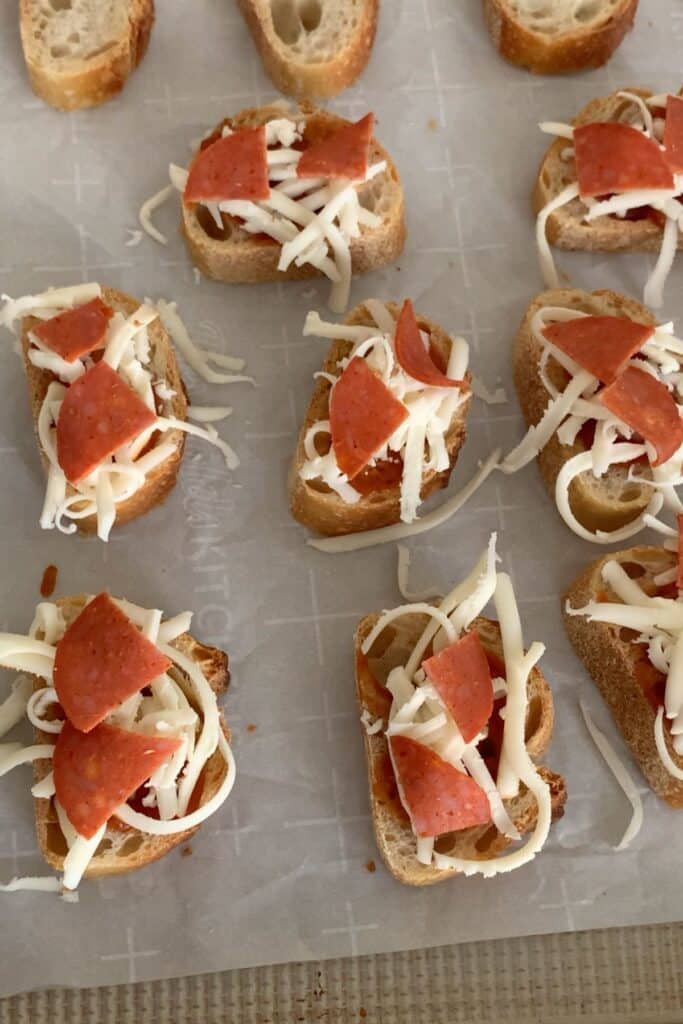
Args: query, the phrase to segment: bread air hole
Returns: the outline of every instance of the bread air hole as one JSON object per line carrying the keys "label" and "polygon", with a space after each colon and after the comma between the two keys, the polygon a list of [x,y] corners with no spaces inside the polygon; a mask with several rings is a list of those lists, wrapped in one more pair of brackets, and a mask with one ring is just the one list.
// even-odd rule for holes
{"label": "bread air hole", "polygon": [[322,12],[321,0],[271,0],[271,10],[274,30],[285,45],[292,45],[298,42],[302,34],[314,31],[320,23]]}
{"label": "bread air hole", "polygon": [[57,59],[67,57],[71,55],[71,50],[69,46],[62,44],[58,44],[51,46],[50,51],[51,57]]}
{"label": "bread air hole", "polygon": [[65,10],[70,10],[72,6],[72,0],[48,0],[50,8],[54,11],[58,12]]}
{"label": "bread air hole", "polygon": [[585,22],[592,20],[597,17],[604,6],[604,0],[586,0],[585,3],[579,5],[575,13],[576,21]]}

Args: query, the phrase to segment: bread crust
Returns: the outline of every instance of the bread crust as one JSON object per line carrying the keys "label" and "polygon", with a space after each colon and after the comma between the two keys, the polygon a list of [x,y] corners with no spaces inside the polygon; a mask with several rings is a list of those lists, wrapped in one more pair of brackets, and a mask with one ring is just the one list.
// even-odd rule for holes
{"label": "bread crust", "polygon": [[[85,871],[84,878],[97,878],[123,874],[136,870],[161,858],[177,846],[189,841],[198,829],[199,825],[175,835],[157,836],[142,833],[138,829],[119,823],[115,828],[108,825],[101,845]],[[224,651],[203,644],[186,632],[172,642],[172,646],[200,665],[214,693],[219,697],[229,684],[228,657]],[[34,808],[36,832],[41,852],[48,864],[58,872],[63,872],[65,858],[64,841],[51,799],[34,798]],[[207,762],[202,793],[199,806],[203,806],[215,793],[223,782],[227,768],[218,749]],[[67,624],[75,619],[85,605],[85,596],[62,598],[56,602],[64,612]],[[52,770],[52,760],[39,760],[34,763],[34,781],[38,782]],[[35,743],[54,743],[53,735],[34,730]],[[230,732],[220,711],[221,728],[226,739],[230,742]],[[34,688],[38,689],[45,685],[45,681],[34,677]]]}
{"label": "bread crust", "polygon": [[[115,528],[144,514],[162,502],[174,487],[184,450],[185,433],[175,428],[164,432],[164,441],[174,444],[174,452],[161,464],[147,474],[145,484],[129,498],[116,506]],[[175,393],[172,398],[161,403],[161,413],[173,416],[182,421],[187,420],[188,399],[177,361],[175,350],[161,321],[158,317],[148,328],[151,348],[151,361],[157,373],[166,380]],[[21,342],[37,445],[46,474],[50,464],[41,449],[38,428],[39,414],[50,383],[56,379],[52,373],[33,365],[28,358],[30,344],[28,335],[38,321],[33,316],[22,319]],[[141,305],[135,299],[117,290],[102,287],[102,298],[105,303],[126,316],[130,316]],[[91,534],[97,531],[97,517],[92,515],[75,521],[80,532]]]}
{"label": "bread crust", "polygon": [[270,0],[238,0],[238,4],[253,38],[266,72],[280,91],[299,100],[331,98],[352,84],[365,68],[371,53],[377,27],[379,0],[363,0],[357,25],[346,43],[329,59],[312,62],[301,59],[284,43],[275,30]]}
{"label": "bread crust", "polygon": [[128,78],[143,58],[147,50],[155,16],[154,0],[127,0],[129,11],[126,33],[103,52],[87,59],[56,60],[54,65],[41,62],[33,37],[33,19],[36,6],[35,0],[19,0],[20,26],[23,50],[32,90],[43,100],[57,109],[67,111],[96,106],[118,95]]}
{"label": "bread crust", "polygon": [[537,74],[559,74],[599,67],[606,63],[632,27],[639,0],[618,0],[612,10],[605,10],[602,16],[584,27],[551,34],[539,32],[524,24],[510,7],[509,0],[484,0],[484,13],[487,27],[495,45],[503,57],[511,63]]}
{"label": "bread crust", "polygon": [[[546,221],[546,232],[549,243],[559,249],[595,252],[658,252],[661,246],[663,230],[650,218],[634,221],[604,215],[588,223],[583,222],[585,207],[578,198],[552,212]],[[569,184],[577,181],[574,159],[562,160],[562,154],[568,145],[567,139],[557,139],[549,147],[541,162],[533,193],[533,212],[538,213]],[[616,91],[607,96],[592,100],[578,113],[571,123],[575,126],[596,122],[621,120],[620,115],[627,109],[633,109],[633,103],[620,97]],[[628,86],[627,90],[644,98],[654,95],[650,90]],[[683,237],[679,232],[678,249],[683,248]]]}
{"label": "bread crust", "polygon": [[[658,322],[646,307],[634,300],[605,289],[589,292],[573,289],[556,289],[542,292],[531,302],[524,315],[513,346],[513,378],[527,427],[534,425],[541,419],[550,399],[539,373],[539,365],[542,349],[532,334],[531,322],[534,315],[542,306],[557,306],[580,310],[593,315],[626,316],[635,321],[654,326]],[[646,507],[651,497],[651,487],[626,480],[628,469],[615,466],[602,479],[595,479],[589,471],[575,478],[569,489],[571,507],[578,521],[590,531],[612,531],[635,519]],[[550,496],[555,501],[555,485],[558,474],[569,459],[586,450],[579,438],[573,445],[562,445],[555,434],[541,451],[537,460],[543,481]],[[558,389],[564,388],[569,377],[552,357],[548,362],[548,376]],[[650,471],[643,468],[643,476]]]}
{"label": "bread crust", "polygon": [[[314,423],[328,418],[331,386],[325,378],[318,377],[299,436],[296,449],[288,475],[288,494],[291,513],[295,519],[317,532],[327,535],[342,535],[383,527],[400,521],[400,486],[382,489],[362,497],[356,504],[349,504],[319,481],[304,481],[299,474],[306,459],[304,443],[307,431]],[[423,475],[421,494],[423,500],[436,490],[446,488],[467,435],[466,423],[471,401],[471,391],[453,417],[446,436],[446,445],[450,462],[448,469],[438,473],[432,470]],[[450,352],[451,340],[444,330],[432,321],[418,314],[417,318],[420,328],[430,334],[430,338],[446,360]],[[322,370],[334,376],[339,374],[339,361],[351,352],[352,342],[335,340],[328,351]],[[345,322],[350,325],[373,325],[374,321],[365,306],[361,304],[350,313]],[[399,310],[395,303],[385,303],[396,318]]]}
{"label": "bread crust", "polygon": [[[181,201],[181,228],[193,263],[208,277],[228,283],[258,283],[282,280],[300,280],[322,276],[322,272],[308,263],[298,267],[293,264],[284,273],[277,269],[282,247],[272,240],[249,234],[242,229],[235,218],[223,214],[224,229],[222,238],[211,237],[216,234],[208,217],[202,225],[203,209],[196,203],[187,204]],[[359,189],[359,197],[372,196],[381,207],[382,224],[374,228],[362,226],[360,236],[350,241],[353,274],[365,273],[393,262],[402,252],[406,236],[403,192],[398,171],[391,157],[373,137],[370,148],[371,161],[387,160],[387,170]],[[350,122],[327,111],[320,110],[308,103],[301,103],[300,119],[305,121],[309,130],[320,136],[327,135]],[[214,130],[218,134],[225,123],[233,128],[253,127],[283,116],[283,106],[274,105],[248,109],[231,118],[224,119]]]}
{"label": "bread crust", "polygon": [[[373,735],[362,729],[368,772],[371,811],[377,844],[385,865],[398,881],[415,886],[431,885],[451,877],[457,872],[419,863],[415,855],[415,837],[408,821],[399,820],[393,813],[385,796],[382,778],[388,756],[388,744],[384,734],[387,723],[386,714],[377,714],[381,709],[366,703],[362,672],[362,644],[380,617],[372,613],[361,620],[355,634],[356,695],[361,711],[367,710],[372,716],[383,718],[383,730]],[[372,649],[369,657],[373,673],[378,673],[382,687],[391,668],[406,661],[427,622],[426,616],[410,614],[392,622],[380,639],[383,648],[374,659]],[[529,709],[527,715],[527,749],[535,760],[543,756],[551,739],[554,721],[554,711],[551,691],[540,669],[534,666],[528,680]],[[489,824],[461,830],[448,838],[438,837],[440,852],[470,859],[483,860],[493,859],[512,842]],[[536,803],[531,793],[523,787],[518,796],[504,804],[521,835],[534,829],[537,817]],[[480,616],[471,624],[478,632],[486,650],[502,658],[502,645],[498,623]],[[562,816],[567,794],[564,778],[540,766],[538,771],[551,788],[553,820]]]}
{"label": "bread crust", "polygon": [[[683,808],[683,782],[672,777],[661,762],[654,739],[655,712],[645,695],[637,676],[637,663],[643,658],[643,645],[633,643],[634,634],[608,623],[590,622],[587,617],[567,614],[566,604],[573,608],[582,607],[590,601],[606,600],[619,601],[610,587],[602,580],[601,571],[606,561],[615,560],[628,569],[633,566],[645,568],[645,572],[637,578],[637,582],[652,581],[653,576],[676,564],[676,555],[664,549],[642,545],[608,554],[591,563],[567,591],[563,603],[564,624],[572,645],[607,704],[615,721],[650,787],[660,797],[674,808]],[[683,770],[683,758],[674,752],[669,731],[664,729],[666,744],[674,763]]]}

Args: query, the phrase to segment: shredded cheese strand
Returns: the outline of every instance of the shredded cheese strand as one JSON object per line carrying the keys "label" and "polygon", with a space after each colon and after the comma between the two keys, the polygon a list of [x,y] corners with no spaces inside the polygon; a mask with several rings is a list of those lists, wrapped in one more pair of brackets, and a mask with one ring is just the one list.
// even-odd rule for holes
{"label": "shredded cheese strand", "polygon": [[614,848],[616,852],[627,848],[640,831],[643,821],[643,810],[642,801],[636,787],[619,757],[604,733],[596,726],[584,701],[580,700],[579,704],[585,725],[592,739],[601,755],[631,804],[633,810],[631,819],[619,843]]}

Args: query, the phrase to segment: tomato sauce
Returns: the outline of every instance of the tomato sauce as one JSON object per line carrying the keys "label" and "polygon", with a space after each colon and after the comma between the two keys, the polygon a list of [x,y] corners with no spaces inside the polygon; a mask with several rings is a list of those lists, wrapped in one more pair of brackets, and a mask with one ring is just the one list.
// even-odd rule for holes
{"label": "tomato sauce", "polygon": [[46,567],[43,573],[40,586],[40,593],[42,597],[49,598],[53,594],[56,587],[58,572],[58,567],[52,564]]}

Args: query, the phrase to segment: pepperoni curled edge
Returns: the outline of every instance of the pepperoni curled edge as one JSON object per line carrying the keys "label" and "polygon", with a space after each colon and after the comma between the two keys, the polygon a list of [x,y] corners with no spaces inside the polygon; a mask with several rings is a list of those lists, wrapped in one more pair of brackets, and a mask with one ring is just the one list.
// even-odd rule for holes
{"label": "pepperoni curled edge", "polygon": [[53,756],[53,765],[56,796],[78,834],[87,839],[92,838],[122,804],[162,765],[167,762],[180,746],[180,740],[173,738],[160,738],[129,732],[103,723],[88,734],[80,732],[67,720],[59,734]]}
{"label": "pepperoni curled edge", "polygon": [[448,378],[435,364],[423,340],[411,301],[405,300],[397,321],[394,342],[396,358],[404,372],[415,380],[428,386],[443,387],[461,387],[465,381]]}
{"label": "pepperoni curled edge", "polygon": [[675,400],[664,384],[649,373],[629,365],[624,372],[610,385],[598,394],[597,399],[616,416],[655,448],[657,458],[651,464],[655,467],[669,460],[683,443],[683,425]]}

